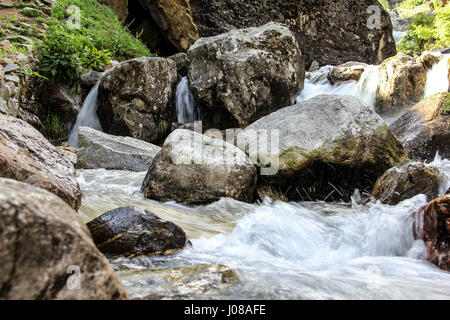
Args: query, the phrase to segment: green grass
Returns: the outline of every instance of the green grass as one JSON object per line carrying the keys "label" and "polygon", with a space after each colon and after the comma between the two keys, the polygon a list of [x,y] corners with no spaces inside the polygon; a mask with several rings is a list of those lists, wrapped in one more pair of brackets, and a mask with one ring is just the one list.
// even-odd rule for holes
{"label": "green grass", "polygon": [[[111,54],[113,59],[120,61],[142,56],[151,56],[149,49],[137,38],[131,34],[128,28],[119,20],[114,12],[109,8],[100,4],[95,0],[59,0],[56,4],[53,10],[52,16],[48,23],[50,32],[58,28],[62,28],[67,34],[80,35],[90,38],[95,48],[99,50],[108,50]],[[67,12],[67,8],[72,5],[77,5],[81,10],[81,28],[77,30],[70,30],[66,23],[69,18],[69,14]]]}
{"label": "green grass", "polygon": [[388,0],[378,0],[378,2],[382,5],[385,10],[389,12],[390,10],[389,3],[388,5]]}

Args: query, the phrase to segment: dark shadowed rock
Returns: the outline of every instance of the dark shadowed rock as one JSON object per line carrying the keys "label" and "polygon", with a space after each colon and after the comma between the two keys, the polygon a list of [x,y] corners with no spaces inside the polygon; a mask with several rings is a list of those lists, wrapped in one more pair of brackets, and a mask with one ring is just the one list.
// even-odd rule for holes
{"label": "dark shadowed rock", "polygon": [[[45,190],[14,180],[0,178],[0,261],[0,299],[30,299],[34,300],[51,299],[127,299],[127,293],[114,273],[107,260],[98,250],[91,239],[89,231],[83,223],[77,213],[59,198]],[[74,273],[78,270],[80,273],[79,284]]]}
{"label": "dark shadowed rock", "polygon": [[115,135],[131,137],[149,142],[157,141],[165,136],[164,124],[169,125],[176,120],[175,107],[175,98],[176,85],[178,80],[176,64],[173,60],[161,58],[151,58],[145,57],[126,61],[117,65],[112,69],[105,73],[100,83],[99,92],[99,106],[98,113],[102,126],[106,132]]}
{"label": "dark shadowed rock", "polygon": [[428,201],[430,201],[439,196],[440,186],[443,180],[438,169],[420,162],[411,162],[406,164],[389,169],[386,173],[377,180],[372,194],[377,199],[381,200],[383,204],[395,205],[404,200],[409,199],[419,194],[426,194]]}
{"label": "dark shadowed rock", "polygon": [[[297,200],[349,200],[355,189],[370,192],[377,178],[388,169],[404,160],[406,156],[404,149],[391,133],[386,124],[372,109],[356,98],[348,96],[322,95],[275,112],[253,123],[240,134],[243,149],[254,146],[249,153],[250,159],[258,159],[261,170],[268,170],[259,180],[263,184],[269,184],[276,187],[290,199]],[[279,147],[271,152],[269,147],[257,143],[257,139],[279,134]],[[262,131],[264,135],[256,134],[256,130],[272,130],[268,132]]]}
{"label": "dark shadowed rock", "polygon": [[253,194],[256,184],[256,168],[242,150],[222,140],[211,138],[190,130],[178,129],[170,134],[166,140],[161,151],[155,158],[143,183],[142,190],[146,198],[162,201],[174,200],[181,203],[192,204],[208,203],[218,200],[222,197],[228,197],[247,202],[253,202]]}
{"label": "dark shadowed rock", "polygon": [[146,142],[128,137],[113,136],[87,127],[81,127],[78,132],[78,143],[79,149],[77,153],[77,168],[88,169],[104,168],[114,170],[143,171],[147,170],[156,155],[162,148]]}
{"label": "dark shadowed rock", "polygon": [[427,260],[436,265],[443,270],[450,271],[450,195],[445,196],[434,200],[417,212],[415,216],[415,227],[414,229],[416,238],[424,240],[427,250]]}
{"label": "dark shadowed rock", "polygon": [[175,61],[177,68],[178,74],[181,78],[187,76],[189,67],[189,63],[190,63],[186,53],[182,52],[168,57],[168,59]]}
{"label": "dark shadowed rock", "polygon": [[185,247],[187,241],[186,235],[182,229],[173,223],[161,219],[149,211],[135,207],[125,207],[110,211],[95,219],[87,224],[92,234],[94,241],[99,249],[105,254],[130,256],[151,255],[169,255],[181,250]]}
{"label": "dark shadowed rock", "polygon": [[[376,65],[397,52],[392,34],[392,25],[388,13],[384,11],[377,0],[263,0],[191,0],[191,4],[194,20],[198,27],[201,37],[217,35],[235,29],[260,26],[271,21],[287,24],[294,34],[306,58],[307,67],[315,60],[322,65],[337,65],[350,61],[359,61]],[[380,14],[380,25],[367,27],[369,22],[376,22],[371,19],[377,9]]]}
{"label": "dark shadowed rock", "polygon": [[259,118],[274,111],[291,104],[292,96],[300,92],[303,87],[305,72],[303,57],[294,35],[287,27],[279,24],[270,23],[260,27],[232,31],[213,37],[199,39],[188,51],[188,57],[190,61],[189,72],[189,78],[190,88],[195,98],[196,104],[202,115],[202,119],[209,128],[224,129],[238,127],[244,127]]}
{"label": "dark shadowed rock", "polygon": [[408,153],[409,158],[423,160],[432,161],[438,151],[445,158],[450,158],[450,94],[443,92],[424,99],[390,125],[391,132],[401,141]]}
{"label": "dark shadowed rock", "polygon": [[0,177],[16,179],[47,190],[55,194],[61,198],[73,208],[77,210],[81,202],[81,192],[75,176],[75,170],[73,164],[59,153],[54,146],[47,141],[39,132],[30,125],[23,121],[13,117],[0,115]]}

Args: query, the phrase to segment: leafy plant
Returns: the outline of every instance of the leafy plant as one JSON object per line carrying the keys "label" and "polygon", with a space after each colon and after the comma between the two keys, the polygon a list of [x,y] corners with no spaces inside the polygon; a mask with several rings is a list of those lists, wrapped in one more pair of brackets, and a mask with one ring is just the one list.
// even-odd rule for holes
{"label": "leafy plant", "polygon": [[47,113],[47,114],[43,120],[43,123],[45,132],[44,133],[45,137],[52,141],[59,140],[67,138],[67,132],[62,125],[60,120],[58,116],[56,114],[52,113]]}

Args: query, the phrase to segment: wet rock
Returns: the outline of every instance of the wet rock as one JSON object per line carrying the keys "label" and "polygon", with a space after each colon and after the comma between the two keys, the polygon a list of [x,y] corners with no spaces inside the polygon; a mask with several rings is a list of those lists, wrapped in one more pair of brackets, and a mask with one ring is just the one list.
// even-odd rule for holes
{"label": "wet rock", "polygon": [[429,202],[440,195],[440,186],[443,182],[443,180],[438,169],[429,165],[419,162],[411,162],[403,165],[391,168],[378,179],[374,187],[373,193],[372,193],[375,198],[381,200],[382,203],[392,205],[396,205],[400,202],[411,198],[419,194],[425,194]]}
{"label": "wet rock", "polygon": [[75,124],[77,116],[81,108],[82,104],[82,100],[81,95],[72,92],[71,89],[68,85],[60,84],[55,84],[51,83],[53,84],[48,84],[39,97],[40,101],[45,101],[46,108],[53,114],[58,116],[58,118],[66,128],[70,128]]}
{"label": "wet rock", "polygon": [[434,200],[418,211],[415,216],[415,226],[414,230],[416,239],[423,239],[427,248],[426,255],[427,260],[436,265],[443,270],[450,271],[450,194]]}
{"label": "wet rock", "polygon": [[129,289],[131,298],[146,300],[175,299],[189,299],[196,298],[203,299],[210,294],[214,294],[214,292],[221,291],[231,285],[239,282],[240,280],[235,270],[223,265],[202,265],[198,266],[173,268],[165,269],[141,270],[129,270],[118,272],[119,276]]}
{"label": "wet rock", "polygon": [[243,127],[265,115],[291,104],[291,97],[303,88],[305,69],[301,51],[293,33],[286,26],[270,23],[260,27],[232,31],[213,37],[199,39],[188,51],[188,57],[190,61],[189,72],[190,88],[202,115],[202,119],[209,128],[224,129],[238,127]]}
{"label": "wet rock", "polygon": [[108,212],[88,223],[87,225],[91,232],[96,245],[103,253],[113,255],[122,255],[130,257],[145,255],[168,255],[173,254],[183,249],[187,242],[186,235],[182,229],[173,223],[161,219],[149,211],[135,207],[123,207]]}
{"label": "wet rock", "polygon": [[191,13],[190,1],[186,0],[138,0],[142,6],[150,15],[156,23],[164,36],[180,51],[187,51],[192,44],[199,38],[198,29],[192,18]]}
{"label": "wet rock", "polygon": [[445,158],[450,158],[450,94],[443,92],[424,99],[389,126],[392,133],[401,141],[408,153],[410,159],[414,159],[432,161],[438,151]]}
{"label": "wet rock", "polygon": [[[294,1],[290,0],[190,0],[194,19],[199,29],[200,36],[205,37],[220,34],[235,29],[260,26],[271,21],[285,24],[291,29],[300,45],[308,66],[315,60],[321,65],[337,65],[350,61],[359,61],[370,64],[379,64],[387,58],[396,54],[396,49],[392,33],[392,25],[388,13],[384,11],[377,0],[298,0]],[[379,25],[371,25],[373,14],[378,11],[371,5],[379,8],[380,18]]]}
{"label": "wet rock", "polygon": [[[375,181],[388,169],[404,160],[406,156],[404,149],[391,133],[386,124],[372,109],[355,97],[330,95],[322,95],[275,112],[259,120],[248,127],[240,134],[241,148],[247,150],[251,146],[249,154],[251,159],[258,159],[261,170],[260,184],[270,184],[276,187],[291,200],[349,200],[354,190],[358,189],[362,192],[371,192]],[[265,138],[275,141],[267,145],[256,142]],[[261,130],[258,135],[256,130]]]}
{"label": "wet rock", "polygon": [[[0,299],[38,300],[55,299],[127,299],[127,293],[104,256],[97,250],[86,227],[82,222],[77,213],[59,198],[45,190],[14,180],[0,178],[0,258],[2,262],[0,266]],[[77,281],[76,272],[80,272],[79,282]]]}
{"label": "wet rock", "polygon": [[328,77],[329,81],[333,84],[339,84],[343,82],[352,80],[355,81],[359,81],[360,78],[364,71],[367,66],[368,65],[363,63],[357,62],[348,62],[346,63],[335,67],[329,72]]}
{"label": "wet rock", "polygon": [[81,80],[81,85],[87,88],[91,88],[95,86],[100,80],[104,73],[92,70],[88,70],[82,74],[80,78]]}
{"label": "wet rock", "polygon": [[178,75],[181,77],[187,76],[188,72],[189,64],[190,63],[188,57],[186,53],[178,53],[174,55],[168,57],[168,59],[174,60],[177,66]]}
{"label": "wet rock", "polygon": [[247,202],[253,202],[253,194],[256,184],[256,168],[243,152],[233,145],[222,140],[211,138],[190,130],[180,129],[171,133],[165,142],[161,151],[155,158],[143,183],[142,190],[146,198],[162,201],[174,200],[180,203],[191,204],[209,203],[218,200],[222,197],[228,197]]}
{"label": "wet rock", "polygon": [[413,106],[423,98],[426,81],[426,74],[428,69],[432,67],[434,61],[432,57],[428,54],[416,59],[403,53],[398,53],[395,57],[385,60],[379,67],[379,84],[376,96],[375,108],[378,113],[382,115],[394,114],[404,112],[405,108],[409,108]]}
{"label": "wet rock", "polygon": [[157,141],[165,137],[168,125],[176,120],[175,107],[175,95],[178,78],[177,74],[176,63],[172,60],[161,58],[152,58],[144,57],[122,62],[106,73],[101,81],[99,89],[99,104],[98,113],[103,129],[110,134],[122,136],[128,136],[149,142]]}
{"label": "wet rock", "polygon": [[268,185],[263,185],[258,187],[256,191],[259,198],[262,201],[267,197],[274,201],[281,201],[288,202],[289,200],[281,191],[277,190],[277,187],[275,187]]}
{"label": "wet rock", "polygon": [[141,171],[149,170],[148,169],[157,153],[162,149],[152,144],[139,140],[128,137],[122,137],[109,135],[91,128],[81,127],[78,132],[78,144],[79,148],[77,162],[77,168],[90,169],[102,168],[116,170]]}
{"label": "wet rock", "polygon": [[54,146],[49,143],[39,132],[30,125],[23,121],[10,116],[0,115],[0,177],[16,179],[47,190],[55,194],[61,198],[73,208],[77,210],[81,202],[81,192],[75,176],[75,170],[72,164],[68,160],[61,156]]}

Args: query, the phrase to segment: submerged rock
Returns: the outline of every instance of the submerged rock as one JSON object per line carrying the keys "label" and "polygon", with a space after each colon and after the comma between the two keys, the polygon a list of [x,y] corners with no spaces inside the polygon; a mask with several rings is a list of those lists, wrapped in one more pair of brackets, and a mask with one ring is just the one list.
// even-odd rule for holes
{"label": "submerged rock", "polygon": [[96,248],[90,236],[89,231],[83,223],[77,213],[59,198],[45,190],[13,180],[0,178],[0,258],[2,262],[0,266],[0,299],[40,300],[51,299],[124,299],[128,297],[125,290],[106,259]]}
{"label": "submerged rock", "polygon": [[165,136],[168,125],[176,120],[175,107],[175,97],[176,85],[178,80],[176,64],[173,60],[161,58],[144,57],[126,61],[119,64],[105,74],[100,82],[99,93],[99,105],[98,113],[102,127],[107,133],[122,136],[128,136],[149,142],[157,141]]}
{"label": "submerged rock", "polygon": [[355,81],[359,81],[360,78],[368,64],[357,62],[347,62],[347,63],[334,67],[328,74],[329,81],[333,84],[339,84],[343,82],[352,80]]}
{"label": "submerged rock", "polygon": [[142,185],[142,190],[146,198],[162,201],[174,200],[181,203],[190,204],[197,204],[213,202],[223,197],[228,197],[247,202],[253,202],[253,194],[256,184],[256,168],[243,151],[233,145],[222,140],[211,138],[190,130],[178,129],[171,133],[165,142],[161,151],[155,158]]}
{"label": "submerged rock", "polygon": [[54,146],[47,141],[41,133],[25,122],[16,118],[8,116],[0,115],[0,177],[16,179],[47,190],[55,194],[61,198],[73,208],[77,210],[81,203],[81,192],[76,179],[74,167],[70,161],[60,154]]}
{"label": "submerged rock", "polygon": [[427,248],[426,255],[427,260],[436,265],[443,270],[450,271],[450,195],[445,196],[434,200],[418,211],[415,216],[415,237],[418,239],[423,239]]}
{"label": "submerged rock", "polygon": [[146,142],[128,137],[122,137],[110,135],[104,133],[87,127],[81,127],[78,132],[78,143],[79,147],[77,159],[77,168],[88,169],[93,169],[102,168],[114,170],[143,171],[147,170],[156,155],[162,148]]}
{"label": "submerged rock", "polygon": [[383,204],[395,205],[404,200],[409,199],[419,194],[426,194],[428,201],[430,201],[439,196],[440,186],[443,180],[438,169],[429,165],[419,162],[411,162],[404,165],[398,166],[390,169],[379,178],[376,183],[372,194],[377,199],[381,200]]}
{"label": "submerged rock", "polygon": [[223,290],[227,287],[240,281],[236,271],[224,265],[202,265],[198,266],[147,270],[129,270],[117,272],[126,286],[130,288],[130,294],[132,298],[147,300],[172,299],[188,299],[197,298],[202,299],[217,290]]}
{"label": "submerged rock", "polygon": [[391,132],[401,141],[408,153],[409,158],[423,160],[432,161],[437,152],[445,158],[450,158],[450,94],[443,92],[424,99],[390,125]]}
{"label": "submerged rock", "polygon": [[392,25],[388,14],[377,0],[274,0],[190,0],[194,19],[201,37],[217,35],[235,29],[260,26],[271,21],[282,23],[286,24],[294,34],[303,51],[308,66],[315,60],[322,65],[336,65],[350,61],[360,61],[371,64],[377,64],[396,53],[395,43],[392,34]]}
{"label": "submerged rock", "polygon": [[[260,179],[262,184],[270,184],[277,187],[292,200],[349,200],[355,189],[370,192],[377,178],[391,167],[406,159],[406,154],[402,146],[390,132],[385,122],[369,107],[356,98],[348,96],[320,95],[304,102],[282,109],[259,120],[248,127],[241,133],[242,149],[252,146],[249,153],[251,159],[258,159],[262,170],[268,171]],[[279,137],[279,144],[272,144],[272,149],[256,141],[265,137],[256,134],[256,130],[263,130],[262,133],[271,136],[276,132]]]}
{"label": "submerged rock", "polygon": [[113,255],[122,255],[130,257],[144,255],[169,255],[181,250],[185,247],[187,240],[185,232],[179,227],[171,222],[163,220],[147,210],[135,207],[123,207],[108,212],[88,223],[87,225],[91,232],[96,245],[103,253]]}
{"label": "submerged rock", "polygon": [[238,127],[243,127],[263,116],[291,104],[291,97],[302,89],[305,75],[305,68],[302,54],[294,35],[287,27],[279,24],[270,23],[260,27],[232,31],[213,37],[200,39],[188,50],[188,57],[190,61],[189,72],[190,88],[202,115],[202,119],[208,127],[223,129]]}

